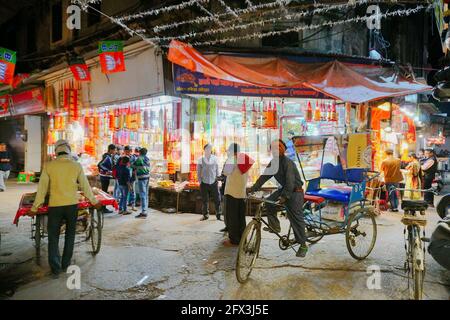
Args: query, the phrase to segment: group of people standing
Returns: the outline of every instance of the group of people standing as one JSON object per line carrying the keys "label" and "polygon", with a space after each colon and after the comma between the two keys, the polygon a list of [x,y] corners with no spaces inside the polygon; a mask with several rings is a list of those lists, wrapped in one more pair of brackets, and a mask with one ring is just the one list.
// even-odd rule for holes
{"label": "group of people standing", "polygon": [[[385,150],[386,158],[382,163],[380,168],[384,178],[390,204],[391,211],[398,212],[398,207],[399,201],[396,189],[400,187],[404,188],[403,198],[414,200],[418,200],[422,198],[422,192],[412,190],[418,190],[422,189],[426,190],[431,188],[438,168],[438,162],[433,149],[421,149],[419,154],[411,153],[409,156],[409,162],[404,168],[406,171],[406,178],[401,171],[402,167],[402,163],[400,159],[394,157],[392,149]],[[424,192],[423,197],[430,207],[434,207],[434,194],[430,192]]]}
{"label": "group of people standing", "polygon": [[[137,194],[139,196],[141,211],[135,218],[146,219],[148,210],[148,193],[150,173],[150,161],[147,155],[147,149],[138,147],[133,150],[129,145],[122,148],[113,144],[109,144],[107,152],[102,157],[98,165],[100,177],[101,187],[104,192],[108,192],[111,180],[114,180],[114,188],[113,195],[119,203],[119,214],[124,215],[128,215],[132,213],[127,209],[131,206],[131,211],[137,211],[136,205],[137,201]],[[109,209],[104,208],[104,213],[113,213]]]}
{"label": "group of people standing", "polygon": [[[213,153],[213,147],[209,144],[204,145],[204,155],[197,162],[197,172],[202,198],[202,221],[209,219],[209,201],[211,197],[215,207],[216,218],[221,221],[221,213],[224,212],[225,228],[220,231],[228,232],[228,239],[223,242],[224,246],[235,246],[239,244],[246,225],[246,206],[248,173],[253,163],[252,159],[240,151],[240,146],[235,143],[231,143],[227,151],[227,159],[220,174],[217,158]],[[273,201],[277,201],[286,207],[287,215],[293,228],[296,241],[301,245],[296,255],[303,258],[307,253],[305,224],[302,210],[303,198],[302,181],[298,170],[294,162],[286,156],[287,145],[281,140],[276,140],[271,143],[272,160],[253,186],[247,192],[252,193],[261,189],[265,182],[274,177],[280,186],[278,190],[272,193],[267,199]],[[277,217],[277,207],[273,205],[268,207],[269,228],[263,230],[271,232],[281,232],[280,222]],[[219,181],[222,181],[222,186],[219,192]]]}

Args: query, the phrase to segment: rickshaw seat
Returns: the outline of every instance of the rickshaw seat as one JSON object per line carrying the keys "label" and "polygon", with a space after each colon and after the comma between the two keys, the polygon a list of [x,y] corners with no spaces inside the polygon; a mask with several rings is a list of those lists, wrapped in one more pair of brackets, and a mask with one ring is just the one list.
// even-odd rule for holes
{"label": "rickshaw seat", "polygon": [[316,204],[319,204],[325,201],[325,198],[308,194],[305,194],[304,197],[304,201],[307,201],[312,202]]}
{"label": "rickshaw seat", "polygon": [[309,190],[307,191],[307,195],[325,198],[325,199],[344,203],[349,203],[350,200],[351,190],[345,189],[334,189],[328,188],[330,189],[324,188],[326,189]]}

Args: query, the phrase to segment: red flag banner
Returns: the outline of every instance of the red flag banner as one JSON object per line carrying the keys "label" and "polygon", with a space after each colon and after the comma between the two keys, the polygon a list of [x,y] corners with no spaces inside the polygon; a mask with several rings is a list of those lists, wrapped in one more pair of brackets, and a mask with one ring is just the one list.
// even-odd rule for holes
{"label": "red flag banner", "polygon": [[74,77],[77,81],[91,81],[90,72],[89,74],[88,66],[85,64],[78,64],[74,65],[71,65],[70,68],[71,72],[73,73]]}
{"label": "red flag banner", "polygon": [[123,50],[123,41],[103,41],[99,43],[99,55],[102,71],[103,73],[107,74],[125,71],[125,66]]}
{"label": "red flag banner", "polygon": [[91,81],[91,78],[89,70],[87,65],[82,57],[76,57],[69,60],[69,63],[70,69],[73,74],[76,81]]}
{"label": "red flag banner", "polygon": [[9,85],[12,84],[14,77],[14,73],[16,61],[16,52],[0,47],[0,83],[7,84]]}

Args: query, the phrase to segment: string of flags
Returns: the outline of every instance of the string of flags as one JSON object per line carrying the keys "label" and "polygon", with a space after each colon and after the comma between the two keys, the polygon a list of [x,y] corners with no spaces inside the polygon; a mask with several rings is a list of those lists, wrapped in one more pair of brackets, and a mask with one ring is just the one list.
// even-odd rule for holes
{"label": "string of flags", "polygon": [[[123,47],[123,41],[100,41],[98,49],[99,57],[102,73],[109,74],[126,71]],[[29,74],[20,74],[14,75],[16,62],[16,52],[2,47],[0,47],[0,84],[10,85],[12,88],[16,88],[21,82],[29,77]],[[88,66],[83,58],[78,56],[70,58],[68,62],[70,71],[71,71],[76,81],[82,82],[85,81],[91,81],[91,77]]]}

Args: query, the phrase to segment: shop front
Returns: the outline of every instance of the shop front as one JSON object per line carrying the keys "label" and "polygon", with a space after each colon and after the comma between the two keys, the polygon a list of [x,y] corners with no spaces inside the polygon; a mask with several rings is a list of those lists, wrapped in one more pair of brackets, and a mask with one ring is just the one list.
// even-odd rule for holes
{"label": "shop front", "polygon": [[23,87],[17,90],[6,92],[0,96],[0,133],[8,147],[12,156],[12,162],[13,172],[19,174],[21,181],[29,181],[34,172],[40,172],[42,163],[42,151],[44,147],[42,140],[44,133],[42,129],[42,124],[46,116],[43,94],[43,88],[34,86],[30,87]]}
{"label": "shop front", "polygon": [[401,102],[395,103],[391,101],[382,101],[372,105],[370,112],[371,126],[371,139],[373,147],[373,166],[374,170],[379,170],[381,163],[385,158],[385,152],[388,148],[394,151],[394,156],[399,158],[405,163],[410,161],[409,154],[416,151],[419,140],[417,132],[417,128],[423,125],[419,119],[419,109],[416,104],[406,104]]}
{"label": "shop front", "polygon": [[[320,174],[321,164],[319,154],[325,147],[332,162],[338,162],[352,166],[373,166],[369,128],[371,101],[427,90],[427,86],[400,78],[389,84],[380,74],[386,75],[390,68],[357,62],[345,64],[332,60],[302,64],[271,57],[256,57],[228,54],[217,54],[203,55],[191,47],[178,42],[170,49],[168,58],[173,64],[173,75],[175,91],[180,95],[189,97],[190,130],[189,134],[190,146],[188,153],[183,151],[182,158],[189,161],[189,170],[182,173],[188,173],[186,189],[198,188],[196,173],[196,162],[201,157],[205,143],[213,144],[220,168],[225,161],[227,148],[232,141],[240,144],[242,150],[256,160],[250,172],[249,186],[255,181],[270,160],[270,141],[280,138],[289,143],[290,155],[295,157],[294,147],[290,138],[294,136],[310,138],[296,141],[323,141],[313,137],[336,137],[336,145],[324,145],[320,142],[314,143],[303,149],[301,157],[307,160],[307,173],[311,178]],[[399,130],[410,132],[409,127],[400,125]],[[173,182],[174,187],[179,186],[180,182]],[[408,136],[410,143],[414,137]]]}
{"label": "shop front", "polygon": [[126,71],[107,75],[103,74],[97,60],[87,61],[91,77],[91,82],[77,82],[67,69],[44,77],[46,84],[45,94],[48,119],[47,117],[46,152],[47,158],[54,157],[54,146],[57,140],[62,139],[68,140],[92,183],[97,184],[98,169],[97,165],[102,156],[107,150],[109,143],[120,146],[143,147],[148,148],[153,174],[163,180],[166,179],[173,160],[178,155],[170,150],[180,148],[172,146],[178,141],[171,136],[177,129],[182,99],[165,95],[165,91],[162,70],[162,57],[153,49],[140,43],[124,48]]}

